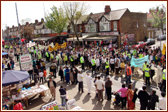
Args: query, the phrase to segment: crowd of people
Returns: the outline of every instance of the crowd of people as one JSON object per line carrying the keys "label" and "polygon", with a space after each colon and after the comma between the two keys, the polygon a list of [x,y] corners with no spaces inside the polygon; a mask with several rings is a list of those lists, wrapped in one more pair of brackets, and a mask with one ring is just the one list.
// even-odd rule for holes
{"label": "crowd of people", "polygon": [[[151,48],[146,46],[143,48],[137,48],[139,49],[128,47],[116,49],[114,48],[110,48],[107,46],[98,46],[93,44],[88,47],[75,48],[68,45],[66,48],[55,51],[48,51],[48,49],[39,50],[37,46],[27,49],[27,53],[31,54],[33,58],[33,70],[28,71],[30,75],[30,79],[33,80],[36,84],[39,83],[44,84],[42,83],[47,82],[46,78],[47,74],[50,74],[50,79],[48,82],[48,86],[55,100],[55,94],[56,82],[51,77],[57,78],[57,72],[61,81],[65,82],[70,85],[77,84],[79,85],[78,91],[84,93],[83,86],[83,77],[82,72],[87,69],[92,70],[92,74],[86,74],[86,79],[88,90],[88,94],[90,94],[91,88],[91,84],[94,83],[96,90],[95,90],[98,101],[104,101],[103,95],[103,91],[105,91],[107,97],[106,100],[111,100],[112,80],[111,82],[110,77],[107,77],[107,81],[104,83],[96,73],[105,72],[106,76],[113,75],[117,75],[122,78],[126,78],[126,84],[128,85],[128,89],[124,83],[121,88],[116,93],[122,93],[120,94],[122,104],[121,108],[126,107],[126,101],[127,103],[127,109],[135,109],[135,102],[137,98],[140,98],[141,110],[151,109],[154,110],[156,102],[159,102],[160,105],[159,108],[165,110],[166,108],[165,103],[166,105],[165,95],[164,91],[166,91],[166,55],[163,55],[160,48]],[[130,63],[132,56],[137,59],[138,58],[142,58],[147,55],[149,55],[149,63],[145,62],[142,69],[143,73],[143,78],[147,84],[141,88],[144,90],[140,90],[137,95],[137,87],[132,91],[131,78],[137,72],[137,68],[131,65]],[[157,94],[156,96],[156,91],[152,91],[150,96],[146,91],[146,87],[151,85],[149,83],[153,81],[153,77],[156,72],[157,68],[157,73],[160,77],[160,90],[162,91],[162,95],[163,99],[159,100]],[[59,90],[60,92],[60,96],[62,100],[62,104],[64,107],[67,100],[68,100],[66,88],[65,89],[62,85]],[[10,64],[9,71],[14,65],[13,57],[10,57],[11,61]],[[46,63],[50,63],[50,72],[48,73],[46,71]],[[81,65],[82,70],[77,69],[77,65]],[[16,58],[18,59],[18,56],[22,53],[15,53]],[[95,78],[94,82],[91,81],[94,76]],[[3,61],[2,65],[5,66]]]}

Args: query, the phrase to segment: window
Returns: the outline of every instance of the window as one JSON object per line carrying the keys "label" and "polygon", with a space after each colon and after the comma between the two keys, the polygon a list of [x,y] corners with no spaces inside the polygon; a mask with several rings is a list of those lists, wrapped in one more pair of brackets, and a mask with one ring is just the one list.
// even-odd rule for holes
{"label": "window", "polygon": [[145,22],[143,23],[144,27],[146,27]]}
{"label": "window", "polygon": [[88,32],[96,32],[96,24],[88,24]]}
{"label": "window", "polygon": [[138,20],[137,23],[137,29],[139,27],[138,24]]}
{"label": "window", "polygon": [[103,17],[100,22],[100,31],[110,31],[111,30],[110,26],[110,22],[108,21]]}
{"label": "window", "polygon": [[88,32],[88,28],[86,24],[85,27],[85,32]]}
{"label": "window", "polygon": [[80,32],[82,32],[82,26],[80,24],[79,31]]}
{"label": "window", "polygon": [[113,23],[113,30],[116,31],[117,31],[117,22],[115,20]]}
{"label": "window", "polygon": [[[87,25],[87,32],[96,32],[96,23],[91,19],[90,19]],[[86,26],[85,28],[85,33],[86,31]]]}
{"label": "window", "polygon": [[73,33],[74,31],[72,25],[70,28],[70,32]]}

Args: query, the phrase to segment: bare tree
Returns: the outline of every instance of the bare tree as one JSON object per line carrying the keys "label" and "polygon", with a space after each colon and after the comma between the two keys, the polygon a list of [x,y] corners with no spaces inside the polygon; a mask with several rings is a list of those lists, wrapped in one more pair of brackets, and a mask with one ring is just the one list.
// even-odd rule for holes
{"label": "bare tree", "polygon": [[86,2],[63,2],[63,7],[65,11],[67,17],[70,23],[70,24],[72,27],[77,39],[78,43],[79,46],[79,39],[77,33],[77,24],[80,18],[88,12],[90,8],[89,4]]}

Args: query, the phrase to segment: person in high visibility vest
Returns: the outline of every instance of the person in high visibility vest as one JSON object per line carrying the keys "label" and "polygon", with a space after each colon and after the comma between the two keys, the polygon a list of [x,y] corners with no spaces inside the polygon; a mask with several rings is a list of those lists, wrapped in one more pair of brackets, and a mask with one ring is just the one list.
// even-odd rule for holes
{"label": "person in high visibility vest", "polygon": [[14,47],[10,46],[10,50],[11,49]]}
{"label": "person in high visibility vest", "polygon": [[106,75],[109,75],[109,62],[107,57],[106,62],[106,66],[105,64],[106,71]]}
{"label": "person in high visibility vest", "polygon": [[29,54],[31,54],[30,48],[28,47]]}
{"label": "person in high visibility vest", "polygon": [[41,51],[38,51],[38,59],[42,59]]}
{"label": "person in high visibility vest", "polygon": [[145,81],[145,70],[147,63],[147,61],[145,61],[145,63],[143,65],[143,78]]}
{"label": "person in high visibility vest", "polygon": [[57,67],[59,66],[59,58],[58,54],[56,55]]}
{"label": "person in high visibility vest", "polygon": [[82,70],[84,70],[84,59],[82,54],[80,58],[80,62],[82,65]]}
{"label": "person in high visibility vest", "polygon": [[129,53],[126,54],[129,56],[130,60],[131,58],[131,54]]}
{"label": "person in high visibility vest", "polygon": [[75,56],[71,55],[71,61],[70,59],[72,67],[74,68],[74,57]]}
{"label": "person in high visibility vest", "polygon": [[136,55],[137,52],[135,48],[133,51],[133,56]]}
{"label": "person in high visibility vest", "polygon": [[45,56],[46,54],[46,59],[49,63],[50,62],[49,58],[49,54],[46,50]]}
{"label": "person in high visibility vest", "polygon": [[91,60],[92,68],[92,74],[93,76],[93,71],[95,71],[96,62],[93,56]]}
{"label": "person in high visibility vest", "polygon": [[50,58],[52,64],[54,57],[52,53],[50,53]]}
{"label": "person in high visibility vest", "polygon": [[34,49],[34,55],[36,58],[36,49]]}
{"label": "person in high visibility vest", "polygon": [[162,78],[163,80],[161,85],[160,88],[161,92],[162,90],[165,91],[166,91],[166,69],[163,69],[163,73]]}
{"label": "person in high visibility vest", "polygon": [[149,70],[149,65],[146,65],[145,72],[146,82],[146,86],[148,84],[150,87],[150,76],[149,72],[150,68]]}
{"label": "person in high visibility vest", "polygon": [[139,57],[139,58],[143,58],[143,56],[142,52],[140,52]]}
{"label": "person in high visibility vest", "polygon": [[64,55],[64,61],[66,64],[67,66],[67,59],[68,61],[67,55]]}

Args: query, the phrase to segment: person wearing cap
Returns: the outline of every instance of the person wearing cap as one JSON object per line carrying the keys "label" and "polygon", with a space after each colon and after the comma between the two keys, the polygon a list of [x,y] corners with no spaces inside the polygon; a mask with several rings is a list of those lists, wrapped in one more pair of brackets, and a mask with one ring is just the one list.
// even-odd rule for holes
{"label": "person wearing cap", "polygon": [[56,92],[55,94],[56,82],[54,80],[53,81],[51,76],[50,79],[48,82],[48,86],[52,95],[54,98],[55,101],[55,98],[56,94],[55,96]]}
{"label": "person wearing cap", "polygon": [[88,72],[86,78],[86,79],[88,90],[88,94],[92,93],[91,92],[92,82],[92,77],[88,75],[90,74]]}
{"label": "person wearing cap", "polygon": [[112,88],[111,87],[113,83],[112,82],[110,79],[110,77],[107,77],[107,81],[105,82],[105,86],[107,98],[107,100],[111,100],[111,94]]}

